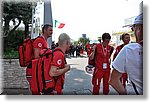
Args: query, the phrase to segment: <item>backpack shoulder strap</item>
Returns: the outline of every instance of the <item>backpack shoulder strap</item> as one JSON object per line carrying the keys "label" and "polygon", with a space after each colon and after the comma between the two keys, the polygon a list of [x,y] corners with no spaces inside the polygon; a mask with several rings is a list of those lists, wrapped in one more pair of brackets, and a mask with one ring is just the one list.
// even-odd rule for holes
{"label": "backpack shoulder strap", "polygon": [[59,51],[63,53],[64,55],[64,52],[60,49],[55,49],[51,51],[53,52],[53,53],[57,51]]}
{"label": "backpack shoulder strap", "polygon": [[96,56],[97,50],[97,45],[96,45],[94,57],[94,61]]}
{"label": "backpack shoulder strap", "polygon": [[[52,60],[54,55],[53,53],[57,51],[59,51],[63,53],[64,55],[64,52],[60,49],[56,49],[52,50]],[[64,58],[65,62],[65,64],[67,64],[66,59],[67,58]]]}
{"label": "backpack shoulder strap", "polygon": [[110,50],[110,55],[113,53],[114,49],[115,48],[109,45],[108,46],[108,50]]}
{"label": "backpack shoulder strap", "polygon": [[33,39],[32,40],[34,41],[38,39],[40,39],[44,40],[45,39],[41,36],[39,36]]}
{"label": "backpack shoulder strap", "polygon": [[45,48],[47,49],[43,49],[40,53],[40,55],[39,53],[40,57],[44,56],[49,49],[50,48]]}
{"label": "backpack shoulder strap", "polygon": [[110,50],[110,54],[112,54],[114,50],[114,47],[110,46],[111,47]]}
{"label": "backpack shoulder strap", "polygon": [[122,49],[124,45],[122,43],[120,46],[120,49]]}

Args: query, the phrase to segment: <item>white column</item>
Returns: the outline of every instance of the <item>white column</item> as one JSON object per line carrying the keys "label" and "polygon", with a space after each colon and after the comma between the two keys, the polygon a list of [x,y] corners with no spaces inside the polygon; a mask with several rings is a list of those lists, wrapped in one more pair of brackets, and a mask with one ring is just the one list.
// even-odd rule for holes
{"label": "white column", "polygon": [[143,0],[139,5],[139,14],[143,13]]}
{"label": "white column", "polygon": [[35,6],[33,2],[32,4],[32,21],[31,34],[31,39],[35,38],[34,37],[33,31],[34,29],[34,18],[35,10]]}
{"label": "white column", "polygon": [[[51,4],[51,0],[44,0],[44,24],[49,24],[53,25],[52,15]],[[49,48],[51,48],[52,41],[52,37],[51,37],[50,38],[49,37],[47,41],[48,41]]]}

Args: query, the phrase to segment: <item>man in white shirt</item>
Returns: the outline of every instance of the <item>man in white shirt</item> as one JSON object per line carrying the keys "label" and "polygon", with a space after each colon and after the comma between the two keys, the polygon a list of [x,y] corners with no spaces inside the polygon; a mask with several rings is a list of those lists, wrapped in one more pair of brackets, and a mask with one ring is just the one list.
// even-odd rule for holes
{"label": "man in white shirt", "polygon": [[[136,43],[132,43],[125,46],[124,47],[120,52],[115,59],[112,64],[113,68],[114,68],[111,74],[110,80],[109,83],[119,94],[128,94],[132,95],[137,94],[142,95],[143,93],[143,14],[139,14],[141,15],[137,16],[135,20],[133,26],[132,24],[132,28],[136,37]],[[126,88],[126,90],[123,86],[120,81],[120,78],[123,72],[124,73],[126,72],[128,74],[129,78],[129,83]]]}

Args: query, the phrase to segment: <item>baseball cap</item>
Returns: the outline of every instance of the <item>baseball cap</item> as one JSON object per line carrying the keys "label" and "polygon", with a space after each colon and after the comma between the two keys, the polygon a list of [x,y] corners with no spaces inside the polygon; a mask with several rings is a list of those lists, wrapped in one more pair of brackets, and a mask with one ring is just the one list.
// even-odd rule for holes
{"label": "baseball cap", "polygon": [[143,24],[143,13],[142,13],[136,17],[133,23],[133,25],[138,24]]}

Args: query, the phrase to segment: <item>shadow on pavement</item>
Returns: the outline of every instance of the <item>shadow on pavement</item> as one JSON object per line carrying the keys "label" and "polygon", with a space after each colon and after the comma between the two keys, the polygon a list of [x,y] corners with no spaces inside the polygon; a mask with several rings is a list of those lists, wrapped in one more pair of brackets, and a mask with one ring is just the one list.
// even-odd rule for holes
{"label": "shadow on pavement", "polygon": [[64,86],[63,93],[66,95],[91,95],[92,93],[92,91],[90,90],[92,90],[91,77],[92,79],[91,75],[87,74],[86,73],[84,70],[80,70],[76,68],[71,68],[71,69],[70,71],[66,73],[65,85]]}

